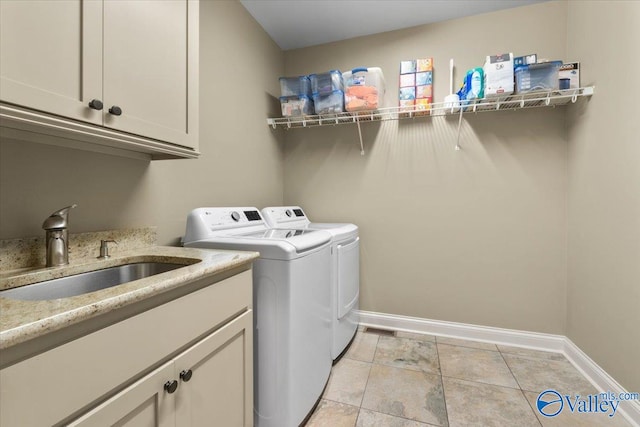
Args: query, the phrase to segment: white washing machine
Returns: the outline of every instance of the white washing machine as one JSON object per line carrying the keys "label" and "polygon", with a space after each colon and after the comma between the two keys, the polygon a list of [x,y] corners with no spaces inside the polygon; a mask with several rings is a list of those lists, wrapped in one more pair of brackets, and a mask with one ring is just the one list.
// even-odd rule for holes
{"label": "white washing machine", "polygon": [[359,321],[357,313],[359,306],[359,237],[358,228],[355,224],[343,223],[318,223],[310,222],[301,208],[297,206],[288,206],[284,207],[269,207],[262,209],[262,215],[267,224],[276,229],[290,229],[321,230],[328,231],[332,236],[331,250],[332,254],[331,267],[332,328],[332,343],[331,350],[333,359],[338,358],[355,335]]}
{"label": "white washing machine", "polygon": [[316,404],[328,380],[332,364],[330,348],[331,334],[330,294],[327,284],[330,280],[329,264],[331,235],[326,231],[272,229],[264,222],[258,210],[253,207],[231,208],[198,208],[188,214],[184,247],[192,247],[259,251],[261,255],[253,264],[254,356],[254,422],[257,427],[295,427],[300,425]]}

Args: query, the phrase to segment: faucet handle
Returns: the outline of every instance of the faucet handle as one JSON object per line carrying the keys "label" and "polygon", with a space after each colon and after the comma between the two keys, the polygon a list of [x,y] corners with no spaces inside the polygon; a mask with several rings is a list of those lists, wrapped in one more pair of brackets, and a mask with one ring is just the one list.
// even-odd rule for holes
{"label": "faucet handle", "polygon": [[43,229],[48,230],[63,229],[68,227],[68,214],[71,209],[78,206],[74,204],[61,209],[54,212],[43,222]]}
{"label": "faucet handle", "polygon": [[70,209],[78,207],[77,206],[77,204],[73,204],[71,205],[54,212],[49,216],[57,216],[55,215],[63,216],[67,215],[70,210]]}
{"label": "faucet handle", "polygon": [[101,240],[100,249],[100,255],[96,258],[101,259],[106,259],[110,257],[108,250],[109,250],[108,243],[115,243],[117,246],[117,241],[113,240]]}

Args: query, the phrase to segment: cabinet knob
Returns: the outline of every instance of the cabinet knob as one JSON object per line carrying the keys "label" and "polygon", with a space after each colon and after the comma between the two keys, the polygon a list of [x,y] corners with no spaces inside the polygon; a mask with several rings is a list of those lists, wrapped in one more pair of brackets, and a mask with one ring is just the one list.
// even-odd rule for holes
{"label": "cabinet knob", "polygon": [[100,100],[96,99],[92,99],[88,104],[89,107],[95,110],[102,110],[103,108],[103,104]]}
{"label": "cabinet knob", "polygon": [[120,116],[122,114],[122,110],[120,107],[113,105],[108,111],[109,113],[116,116]]}
{"label": "cabinet knob", "polygon": [[187,382],[191,379],[192,375],[192,370],[188,369],[190,370],[184,370],[180,372],[180,379],[185,382]]}
{"label": "cabinet knob", "polygon": [[172,381],[167,381],[164,385],[164,389],[167,393],[171,394],[175,392],[177,390],[178,386],[178,381],[174,380],[170,380]]}

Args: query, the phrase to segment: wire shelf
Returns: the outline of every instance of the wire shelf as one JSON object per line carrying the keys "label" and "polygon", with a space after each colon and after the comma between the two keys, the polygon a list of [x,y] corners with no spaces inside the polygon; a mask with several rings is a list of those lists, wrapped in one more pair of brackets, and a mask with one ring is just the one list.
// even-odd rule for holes
{"label": "wire shelf", "polygon": [[[356,112],[352,113],[348,112],[320,115],[312,115],[276,118],[267,118],[267,124],[273,128],[282,128],[286,129],[336,125],[354,123],[358,124],[367,122],[410,119],[415,118],[454,115],[460,115],[460,108],[452,108],[444,102],[430,104],[430,109],[410,109],[406,107],[397,107],[381,108],[377,110]],[[511,95],[497,98],[475,100],[463,105],[462,114],[496,111],[511,110],[545,107],[554,107],[576,102],[578,98],[591,96],[594,92],[594,87],[584,87],[575,89],[544,91]]]}

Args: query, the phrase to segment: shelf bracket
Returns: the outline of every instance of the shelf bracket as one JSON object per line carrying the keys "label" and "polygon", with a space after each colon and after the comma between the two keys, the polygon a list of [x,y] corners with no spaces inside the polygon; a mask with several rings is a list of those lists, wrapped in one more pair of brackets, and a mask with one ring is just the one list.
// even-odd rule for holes
{"label": "shelf bracket", "polygon": [[459,117],[457,132],[457,136],[455,148],[456,151],[460,151],[461,149],[460,145],[459,144],[460,139],[461,127],[463,112],[463,108],[460,108],[460,112]]}
{"label": "shelf bracket", "polygon": [[577,91],[574,91],[571,99],[571,102],[574,103],[577,101]]}
{"label": "shelf bracket", "polygon": [[361,151],[360,153],[363,157],[364,155],[363,141],[362,137],[360,120],[356,120],[357,125],[358,129],[359,138]]}

